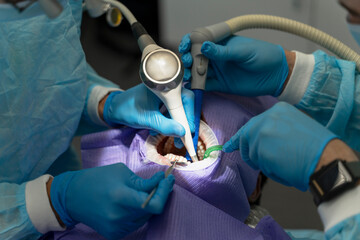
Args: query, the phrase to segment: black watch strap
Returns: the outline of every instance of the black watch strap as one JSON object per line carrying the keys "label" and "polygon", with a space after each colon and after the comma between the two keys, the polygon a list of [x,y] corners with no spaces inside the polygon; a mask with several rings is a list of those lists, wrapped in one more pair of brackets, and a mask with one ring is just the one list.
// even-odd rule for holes
{"label": "black watch strap", "polygon": [[345,191],[352,188],[356,186],[357,182],[360,178],[360,161],[348,162],[343,160],[337,159],[328,165],[323,167],[317,172],[311,175],[309,184],[310,190],[314,198],[314,201],[317,206],[322,202],[330,200],[339,195]]}

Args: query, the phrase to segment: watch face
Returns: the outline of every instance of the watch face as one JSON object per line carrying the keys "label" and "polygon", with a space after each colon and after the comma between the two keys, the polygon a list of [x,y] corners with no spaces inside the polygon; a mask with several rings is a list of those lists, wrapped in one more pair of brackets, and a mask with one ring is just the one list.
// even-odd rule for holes
{"label": "watch face", "polygon": [[352,167],[340,160],[336,160],[328,165],[322,168],[317,172],[312,175],[310,179],[310,190],[314,197],[314,200],[317,206],[324,201],[328,201],[354,186],[355,186],[356,180],[355,182],[356,174],[355,177],[352,174],[352,173],[348,167]]}
{"label": "watch face", "polygon": [[352,177],[349,173],[344,164],[340,161],[336,161],[335,164],[330,164],[326,171],[325,171],[321,174],[320,174],[316,180],[318,184],[324,192],[324,193],[332,191],[337,188],[347,183],[352,182]]}

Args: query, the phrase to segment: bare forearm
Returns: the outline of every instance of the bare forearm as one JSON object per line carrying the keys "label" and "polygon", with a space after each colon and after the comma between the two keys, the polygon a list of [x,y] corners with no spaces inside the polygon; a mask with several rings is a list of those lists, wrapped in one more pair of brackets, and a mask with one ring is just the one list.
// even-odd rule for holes
{"label": "bare forearm", "polygon": [[56,218],[61,226],[64,227],[65,227],[65,225],[62,221],[60,217],[56,211],[55,210],[52,204],[50,194],[51,186],[53,179],[54,178],[50,178],[46,185],[47,191],[47,193],[51,207],[56,217]]}
{"label": "bare forearm", "polygon": [[289,70],[288,75],[283,86],[282,92],[284,90],[288,82],[293,71],[294,66],[295,64],[296,56],[295,52],[290,52],[292,51],[285,50],[285,54]]}
{"label": "bare forearm", "polygon": [[99,101],[98,111],[100,118],[104,121],[103,113],[104,109],[105,103],[109,95],[108,93],[103,99],[101,99],[100,103]]}
{"label": "bare forearm", "polygon": [[348,162],[356,161],[360,161],[352,149],[342,141],[339,139],[333,139],[328,143],[323,152],[317,166],[315,170],[315,172],[319,170],[320,170],[320,168],[326,165],[327,165],[336,159],[340,159],[344,160]]}

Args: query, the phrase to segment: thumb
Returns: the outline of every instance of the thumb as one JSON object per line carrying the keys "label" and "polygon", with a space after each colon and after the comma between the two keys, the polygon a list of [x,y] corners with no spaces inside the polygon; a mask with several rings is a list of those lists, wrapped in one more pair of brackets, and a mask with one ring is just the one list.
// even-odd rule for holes
{"label": "thumb", "polygon": [[226,142],[223,146],[223,151],[227,153],[234,152],[232,151],[239,150],[239,144],[240,140],[241,128],[236,134],[231,137],[229,141]]}
{"label": "thumb", "polygon": [[144,179],[134,174],[130,177],[132,185],[131,187],[134,189],[135,189],[138,191],[149,192],[157,186],[162,179],[164,179],[164,172],[160,171],[155,174],[149,179]]}
{"label": "thumb", "polygon": [[224,46],[216,44],[212,42],[207,41],[205,42],[204,42],[201,48],[201,51],[203,55],[212,60],[219,60],[223,61],[232,60],[236,59],[236,51],[231,51],[228,46]]}
{"label": "thumb", "polygon": [[254,126],[249,122],[243,126],[238,132],[236,135],[238,136],[237,141],[241,157],[247,164],[255,170],[259,170],[258,162],[258,158],[257,160],[255,156],[254,158],[254,150],[256,151],[253,141],[252,137],[254,137],[250,134],[250,130]]}
{"label": "thumb", "polygon": [[144,118],[142,122],[141,122],[143,127],[144,126],[148,128],[156,131],[163,135],[170,136],[182,136],[185,134],[185,130],[183,126],[181,124],[174,120],[166,117],[157,111],[147,118]]}

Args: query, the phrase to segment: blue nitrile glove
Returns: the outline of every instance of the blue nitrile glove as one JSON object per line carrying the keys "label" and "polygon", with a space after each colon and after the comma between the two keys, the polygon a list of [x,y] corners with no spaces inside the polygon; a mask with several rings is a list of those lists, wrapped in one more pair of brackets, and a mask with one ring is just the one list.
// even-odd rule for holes
{"label": "blue nitrile glove", "polygon": [[[164,179],[164,172],[159,172],[149,179],[143,179],[134,174],[128,167],[121,163],[117,164],[64,173],[54,177],[51,187],[50,193],[52,205],[65,225],[69,227],[81,222],[89,226],[108,239],[119,239],[141,227],[152,215],[161,213],[174,183],[174,177],[171,175]],[[156,192],[146,207],[142,210],[141,206],[144,202],[149,194],[157,184],[159,184]]]}
{"label": "blue nitrile glove", "polygon": [[[164,135],[173,136],[183,136],[185,133],[183,126],[173,119],[165,117],[159,110],[162,103],[162,101],[143,84],[140,84],[123,92],[112,92],[108,97],[105,104],[103,113],[104,119],[109,125],[114,126],[122,124],[135,128],[142,128],[154,130]],[[184,108],[191,131],[194,129],[194,94],[190,91],[186,89],[182,89],[182,99]]]}
{"label": "blue nitrile glove", "polygon": [[229,152],[239,149],[243,160],[255,169],[260,169],[265,175],[282,184],[295,187],[303,191],[307,191],[310,176],[314,171],[324,149],[328,142],[337,137],[323,126],[300,111],[293,106],[283,102],[279,102],[270,109],[259,115],[253,118],[247,123],[224,145],[223,150]]}
{"label": "blue nitrile glove", "polygon": [[[284,83],[288,75],[288,66],[284,50],[281,46],[266,42],[249,38],[238,36],[232,36],[216,44],[208,41],[203,43],[201,50],[202,54],[209,59],[209,63],[208,74],[206,84],[206,90],[211,91],[217,91],[245,96],[256,96],[267,95],[278,96],[282,91]],[[185,68],[184,81],[189,81],[191,77],[191,73],[192,57],[190,53],[191,45],[190,35],[188,34],[183,37],[179,47],[179,52],[183,54],[182,58]]]}

